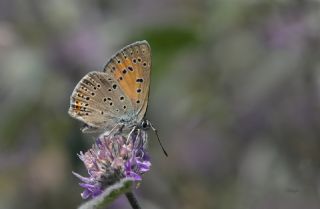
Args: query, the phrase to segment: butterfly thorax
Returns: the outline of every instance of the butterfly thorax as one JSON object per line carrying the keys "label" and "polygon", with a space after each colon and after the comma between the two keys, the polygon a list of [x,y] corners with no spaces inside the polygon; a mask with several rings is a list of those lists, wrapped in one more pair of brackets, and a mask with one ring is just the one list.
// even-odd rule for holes
{"label": "butterfly thorax", "polygon": [[127,121],[120,121],[119,126],[121,126],[121,130],[124,131],[132,131],[134,129],[138,129],[145,130],[145,131],[150,129],[151,125],[151,124],[148,120],[144,119],[140,121],[133,120]]}
{"label": "butterfly thorax", "polygon": [[136,115],[132,115],[130,118],[130,114],[129,116],[126,116],[120,117],[119,122],[119,124],[123,124],[124,127],[128,129],[132,129],[134,127],[140,127],[144,120],[140,121],[136,120],[137,118],[137,116]]}

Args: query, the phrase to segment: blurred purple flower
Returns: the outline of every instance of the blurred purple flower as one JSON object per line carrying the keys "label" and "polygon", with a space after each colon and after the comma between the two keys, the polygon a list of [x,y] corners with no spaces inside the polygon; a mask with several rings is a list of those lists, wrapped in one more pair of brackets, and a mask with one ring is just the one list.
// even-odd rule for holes
{"label": "blurred purple flower", "polygon": [[88,171],[89,177],[84,177],[74,172],[72,173],[82,181],[79,185],[85,189],[81,195],[83,199],[87,199],[89,197],[95,197],[102,193],[103,190],[124,178],[131,178],[135,181],[142,181],[142,174],[150,170],[151,164],[150,159],[145,150],[147,135],[145,131],[138,130],[132,134],[129,140],[125,137],[121,135],[109,135],[105,133],[99,136],[96,140],[95,144],[87,152],[79,154],[79,158],[83,161]]}
{"label": "blurred purple flower", "polygon": [[300,43],[303,41],[304,31],[305,33],[304,25],[298,22],[296,23],[279,23],[272,25],[269,31],[269,40],[271,45],[273,46],[280,47],[284,47],[289,45],[293,43]]}
{"label": "blurred purple flower", "polygon": [[299,47],[304,46],[306,40],[311,34],[310,29],[303,16],[296,15],[296,16],[292,15],[288,15],[288,16],[272,18],[267,24],[266,31],[266,37],[268,45],[272,47],[277,48]]}

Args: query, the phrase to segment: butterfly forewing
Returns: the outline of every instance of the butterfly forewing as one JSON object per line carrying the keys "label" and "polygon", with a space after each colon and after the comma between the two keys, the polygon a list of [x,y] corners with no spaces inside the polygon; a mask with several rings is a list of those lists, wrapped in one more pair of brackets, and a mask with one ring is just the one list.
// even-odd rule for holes
{"label": "butterfly forewing", "polygon": [[151,50],[149,44],[145,41],[141,41],[129,45],[121,50],[113,57],[110,60],[107,64],[104,70],[107,74],[111,74],[118,82],[120,87],[124,93],[124,94],[128,96],[134,109],[134,113],[137,121],[141,121],[145,114],[147,106],[148,101],[149,87],[150,81],[151,59]]}

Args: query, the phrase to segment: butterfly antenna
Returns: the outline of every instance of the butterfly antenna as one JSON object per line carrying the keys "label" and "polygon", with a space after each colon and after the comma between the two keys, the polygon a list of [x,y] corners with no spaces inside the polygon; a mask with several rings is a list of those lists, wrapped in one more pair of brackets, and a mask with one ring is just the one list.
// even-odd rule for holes
{"label": "butterfly antenna", "polygon": [[157,129],[154,128],[150,122],[150,126],[151,128],[155,133],[157,137],[159,143],[162,149],[162,150],[166,157],[168,157],[168,155],[161,142],[158,134]]}

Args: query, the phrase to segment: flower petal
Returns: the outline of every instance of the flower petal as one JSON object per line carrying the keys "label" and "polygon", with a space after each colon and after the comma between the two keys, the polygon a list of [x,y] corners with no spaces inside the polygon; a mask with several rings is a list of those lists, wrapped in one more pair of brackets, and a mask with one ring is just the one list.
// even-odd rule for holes
{"label": "flower petal", "polygon": [[86,183],[88,183],[92,182],[90,178],[84,177],[79,174],[72,171],[73,175],[74,175],[82,181]]}

